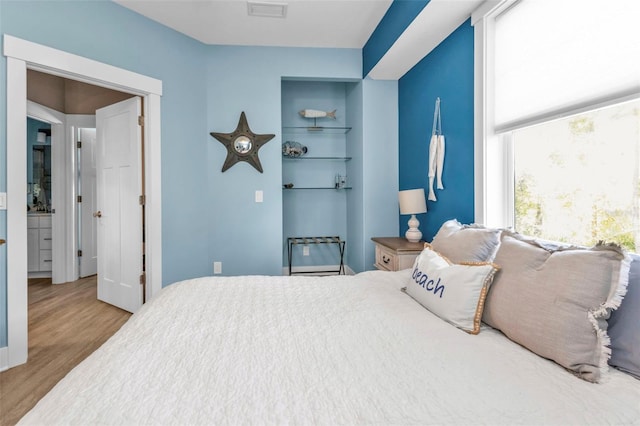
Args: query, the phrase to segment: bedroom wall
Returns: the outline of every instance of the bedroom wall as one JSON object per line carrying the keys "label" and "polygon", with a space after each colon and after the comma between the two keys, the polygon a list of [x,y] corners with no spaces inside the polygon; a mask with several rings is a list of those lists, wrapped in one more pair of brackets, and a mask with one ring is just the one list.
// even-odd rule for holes
{"label": "bedroom wall", "polygon": [[[221,168],[226,156],[226,148],[215,139],[208,137],[207,155],[208,173],[207,195],[204,204],[208,219],[217,225],[208,227],[210,266],[215,261],[222,261],[222,275],[255,274],[281,274],[285,247],[282,235],[281,83],[282,78],[293,79],[297,78],[323,80],[359,81],[362,68],[362,57],[360,49],[320,49],[208,46],[206,80],[208,105],[207,132],[232,132],[236,128],[241,110],[246,112],[249,125],[254,133],[272,133],[276,136],[259,150],[259,157],[265,173],[260,173],[248,164],[240,163],[222,173]],[[362,117],[350,117],[351,126],[369,129],[373,143],[384,138],[385,134],[375,134],[371,127],[385,125],[396,130],[397,103],[392,103],[392,114],[376,123],[365,122]],[[373,82],[363,92],[362,100],[370,108],[377,109],[378,98],[366,95],[384,86],[385,82]],[[349,238],[347,253],[363,251],[368,237],[362,234],[359,238]],[[392,223],[395,230],[395,211],[385,211],[380,212],[381,222]],[[356,168],[348,171],[350,180],[363,175],[363,168]],[[391,191],[379,190],[392,204],[398,184]],[[264,203],[254,203],[255,190],[263,190]],[[365,268],[360,258],[354,258],[354,270]],[[348,224],[354,221],[355,210],[348,209]],[[385,158],[386,153],[380,151],[377,158]],[[370,199],[373,194],[364,194],[365,199]],[[397,171],[395,164],[390,169]],[[351,267],[351,258],[346,259]],[[397,150],[396,144],[390,150]]]}
{"label": "bedroom wall", "polygon": [[357,272],[373,269],[375,261],[375,246],[371,237],[395,235],[397,227],[398,157],[398,81],[379,81],[366,78],[362,82],[362,135],[359,139],[361,146],[354,143],[349,145],[350,149],[361,152],[361,164],[352,161],[349,166],[362,167],[362,172],[359,177],[361,185],[355,185],[350,202],[349,209],[362,209],[358,213],[353,215],[349,224],[349,232],[355,234],[348,239],[356,241],[362,240],[364,244],[353,248],[349,265]]}
{"label": "bedroom wall", "polygon": [[[110,64],[162,80],[164,93],[162,101],[163,285],[184,279],[212,274],[213,260],[223,261],[223,275],[250,274],[280,274],[282,262],[281,120],[280,85],[282,77],[352,79],[361,93],[362,116],[353,119],[354,127],[361,120],[362,135],[370,147],[362,164],[349,171],[351,178],[370,179],[381,168],[387,175],[397,177],[397,82],[362,81],[362,57],[360,49],[309,49],[206,46],[111,2],[83,0],[71,2],[32,1],[24,2],[0,2],[0,32]],[[355,271],[372,268],[371,236],[393,233],[397,227],[397,179],[386,179],[383,186],[365,185],[361,199],[369,214],[367,221],[349,212],[348,223],[365,223],[349,245],[358,255],[353,259]],[[230,132],[236,128],[239,112],[245,110],[250,126],[255,133],[275,133],[276,137],[259,151],[264,175],[245,164],[236,165],[223,174],[220,170],[226,154],[223,146],[208,134],[212,131]],[[6,246],[0,246],[0,349],[6,346]],[[6,170],[6,133],[0,132],[0,170]],[[6,129],[6,95],[0,98],[0,128]],[[6,211],[0,211],[0,238],[6,237]],[[254,191],[264,190],[264,203],[254,203]],[[0,174],[0,192],[6,191],[6,172]],[[0,87],[6,87],[6,74],[0,72]],[[1,56],[0,69],[6,69],[6,59]]]}
{"label": "bedroom wall", "polygon": [[[433,121],[435,99],[441,97],[442,126],[446,144],[443,178],[444,190],[435,190],[438,202],[427,201],[429,212],[418,216],[425,241],[431,240],[443,222],[456,217],[461,223],[472,223],[474,218],[474,168],[473,121],[474,99],[473,28],[468,19],[446,39],[399,80],[399,172],[400,189],[428,188],[428,150]],[[400,216],[399,235],[404,235],[407,229],[408,216]]]}
{"label": "bedroom wall", "polygon": [[[202,183],[207,181],[209,165],[205,154],[209,143],[206,122],[205,66],[206,62],[206,48],[202,44],[141,16],[110,1],[49,2],[45,1],[11,2],[0,1],[0,32],[107,63],[162,80],[164,91],[162,99],[162,171],[163,205],[163,281],[165,285],[179,279],[210,274],[207,231],[211,224],[203,207],[203,200],[207,195]],[[0,348],[6,346],[6,245],[0,247]],[[0,192],[6,191],[6,97],[3,89],[0,103]],[[3,55],[0,59],[0,87],[6,87],[6,59]],[[6,237],[6,211],[0,211],[0,238]]]}

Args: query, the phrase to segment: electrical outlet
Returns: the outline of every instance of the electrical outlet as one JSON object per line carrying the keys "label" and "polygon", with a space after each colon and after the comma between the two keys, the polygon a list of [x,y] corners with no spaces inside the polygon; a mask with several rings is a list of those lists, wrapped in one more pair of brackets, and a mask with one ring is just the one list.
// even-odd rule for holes
{"label": "electrical outlet", "polygon": [[309,256],[309,246],[303,246],[303,256]]}
{"label": "electrical outlet", "polygon": [[262,203],[263,201],[263,191],[261,190],[256,190],[255,193],[255,202],[258,203]]}
{"label": "electrical outlet", "polygon": [[222,262],[214,262],[214,266],[213,270],[214,274],[221,274],[222,272]]}

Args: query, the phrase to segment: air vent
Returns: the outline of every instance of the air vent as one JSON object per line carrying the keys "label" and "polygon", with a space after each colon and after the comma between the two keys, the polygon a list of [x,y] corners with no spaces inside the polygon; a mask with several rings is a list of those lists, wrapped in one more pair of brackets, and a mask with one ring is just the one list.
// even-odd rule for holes
{"label": "air vent", "polygon": [[247,1],[248,13],[249,16],[269,17],[276,18],[285,18],[288,4],[283,2],[252,1]]}

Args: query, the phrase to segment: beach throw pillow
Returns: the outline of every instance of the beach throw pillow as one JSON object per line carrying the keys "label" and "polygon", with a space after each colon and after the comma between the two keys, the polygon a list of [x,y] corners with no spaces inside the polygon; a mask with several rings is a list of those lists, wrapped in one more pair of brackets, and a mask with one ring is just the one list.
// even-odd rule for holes
{"label": "beach throw pillow", "polygon": [[469,262],[488,262],[492,261],[499,245],[501,229],[496,229],[486,228],[478,224],[464,225],[459,222],[455,219],[451,219],[443,224],[433,239],[431,244],[434,250],[440,253],[454,263]]}
{"label": "beach throw pillow", "polygon": [[606,371],[610,351],[607,333],[607,320],[611,310],[619,306],[625,291],[628,279],[629,257],[618,246],[599,244],[592,248],[564,247],[550,247],[533,239],[503,230],[500,247],[494,260],[502,267],[487,297],[483,318],[485,323],[503,332],[507,337],[543,357],[553,360],[583,379],[597,383]]}
{"label": "beach throw pillow", "polygon": [[472,334],[478,334],[480,330],[483,306],[488,289],[495,273],[499,268],[492,263],[454,264],[434,250],[427,244],[425,248],[416,259],[408,284],[403,290],[414,299],[437,316],[459,328]]}
{"label": "beach throw pillow", "polygon": [[608,331],[611,341],[611,357],[609,361],[609,365],[614,366],[623,371],[639,379],[640,379],[640,255],[636,254],[632,254],[627,288],[627,292],[622,301],[619,308],[613,311],[608,322],[609,327]]}

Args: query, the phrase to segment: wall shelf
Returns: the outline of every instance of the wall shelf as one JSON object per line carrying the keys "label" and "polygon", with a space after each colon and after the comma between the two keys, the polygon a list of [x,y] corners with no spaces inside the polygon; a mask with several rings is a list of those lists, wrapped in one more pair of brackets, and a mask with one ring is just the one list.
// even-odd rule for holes
{"label": "wall shelf", "polygon": [[292,188],[283,188],[284,191],[295,190],[334,190],[338,191],[343,190],[348,190],[353,188],[351,187],[344,187],[340,188],[330,187],[294,187]]}
{"label": "wall shelf", "polygon": [[283,133],[317,133],[340,134],[344,134],[348,133],[351,129],[351,127],[342,127],[320,126],[282,126]]}
{"label": "wall shelf", "polygon": [[283,156],[283,160],[288,161],[303,160],[307,161],[312,160],[323,160],[344,161],[348,161],[352,159],[352,157],[299,157],[295,157]]}

